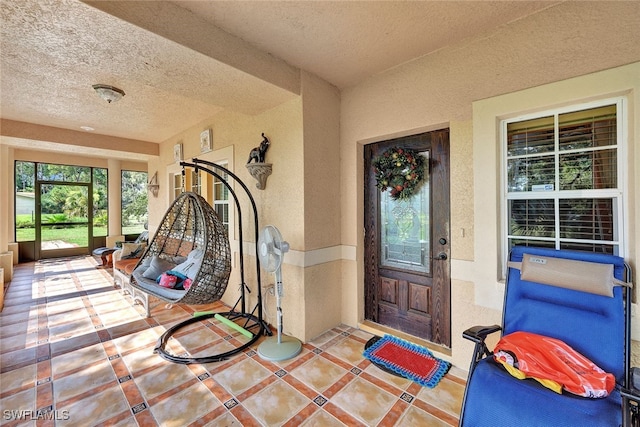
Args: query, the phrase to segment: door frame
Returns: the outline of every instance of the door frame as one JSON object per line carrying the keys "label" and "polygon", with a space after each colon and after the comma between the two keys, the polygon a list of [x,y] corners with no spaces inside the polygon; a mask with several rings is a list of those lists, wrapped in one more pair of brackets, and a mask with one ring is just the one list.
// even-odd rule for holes
{"label": "door frame", "polygon": [[[41,181],[36,178],[35,187],[35,245],[34,249],[35,255],[35,259],[45,259],[84,255],[90,254],[93,242],[93,183],[61,181]],[[42,250],[42,216],[41,189],[42,185],[74,186],[87,188],[87,220],[86,224],[87,228],[87,246]],[[62,223],[59,225],[83,225],[86,223],[73,223]]]}
{"label": "door frame", "polygon": [[[377,317],[379,277],[380,257],[379,250],[367,252],[366,247],[379,247],[380,243],[379,229],[376,228],[380,218],[366,213],[379,204],[380,191],[375,186],[374,178],[370,171],[373,156],[367,156],[369,146],[376,144],[388,146],[406,144],[412,141],[428,139],[431,146],[430,169],[432,192],[430,207],[430,217],[433,218],[434,205],[438,204],[446,212],[441,220],[430,222],[431,249],[433,261],[431,266],[432,276],[432,286],[434,313],[437,309],[442,316],[432,318],[431,341],[435,346],[451,348],[451,294],[450,235],[450,159],[449,128],[373,142],[364,146],[363,155],[364,159],[363,182],[364,202],[363,209],[365,259],[364,260],[364,309],[365,321],[379,324]],[[440,246],[436,249],[434,241],[442,238],[446,238],[446,244]],[[445,252],[446,261],[434,261],[440,252]],[[440,168],[439,173],[432,174],[434,168]],[[386,330],[390,326],[380,324]]]}

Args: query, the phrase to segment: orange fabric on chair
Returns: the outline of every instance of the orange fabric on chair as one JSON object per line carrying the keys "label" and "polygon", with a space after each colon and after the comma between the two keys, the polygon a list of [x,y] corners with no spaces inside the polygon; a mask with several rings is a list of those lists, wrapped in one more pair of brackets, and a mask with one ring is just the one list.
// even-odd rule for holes
{"label": "orange fabric on chair", "polygon": [[117,260],[114,265],[114,269],[115,268],[130,276],[132,273],[136,265],[139,260],[139,258],[133,258],[131,259],[125,259]]}
{"label": "orange fabric on chair", "polygon": [[528,377],[536,379],[549,388],[559,393],[563,389],[569,392],[580,396],[592,398],[602,398],[608,396],[615,386],[615,379],[613,374],[605,372],[591,361],[562,341],[549,337],[522,331],[517,331],[502,337],[494,349],[494,359],[506,367],[510,374],[520,379]]}

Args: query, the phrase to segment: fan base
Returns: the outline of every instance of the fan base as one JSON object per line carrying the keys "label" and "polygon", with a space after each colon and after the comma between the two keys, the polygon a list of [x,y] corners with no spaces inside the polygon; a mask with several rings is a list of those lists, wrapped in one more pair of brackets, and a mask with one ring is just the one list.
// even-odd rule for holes
{"label": "fan base", "polygon": [[277,337],[270,337],[263,341],[258,347],[257,351],[259,356],[263,359],[270,361],[280,361],[289,359],[294,357],[300,353],[302,348],[302,343],[295,338],[286,336],[281,336],[281,341],[279,344]]}

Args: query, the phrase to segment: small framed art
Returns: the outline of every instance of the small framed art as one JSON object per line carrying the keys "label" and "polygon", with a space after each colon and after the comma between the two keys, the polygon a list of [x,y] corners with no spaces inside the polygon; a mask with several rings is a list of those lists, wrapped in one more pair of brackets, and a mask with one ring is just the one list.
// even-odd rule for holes
{"label": "small framed art", "polygon": [[205,153],[211,151],[212,149],[212,132],[210,128],[201,132],[200,137],[200,145],[201,153]]}
{"label": "small framed art", "polygon": [[173,149],[174,157],[174,161],[176,162],[180,162],[182,159],[182,144],[180,143],[178,143],[174,145]]}

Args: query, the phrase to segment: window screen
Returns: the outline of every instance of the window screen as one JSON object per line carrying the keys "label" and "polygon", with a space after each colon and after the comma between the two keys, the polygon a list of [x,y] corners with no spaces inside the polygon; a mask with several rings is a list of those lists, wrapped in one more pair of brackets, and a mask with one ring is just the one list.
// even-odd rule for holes
{"label": "window screen", "polygon": [[620,127],[620,101],[610,104],[540,115],[522,120],[504,121],[505,155],[507,246],[530,245],[620,254],[622,191],[619,181],[619,164],[621,160]]}

